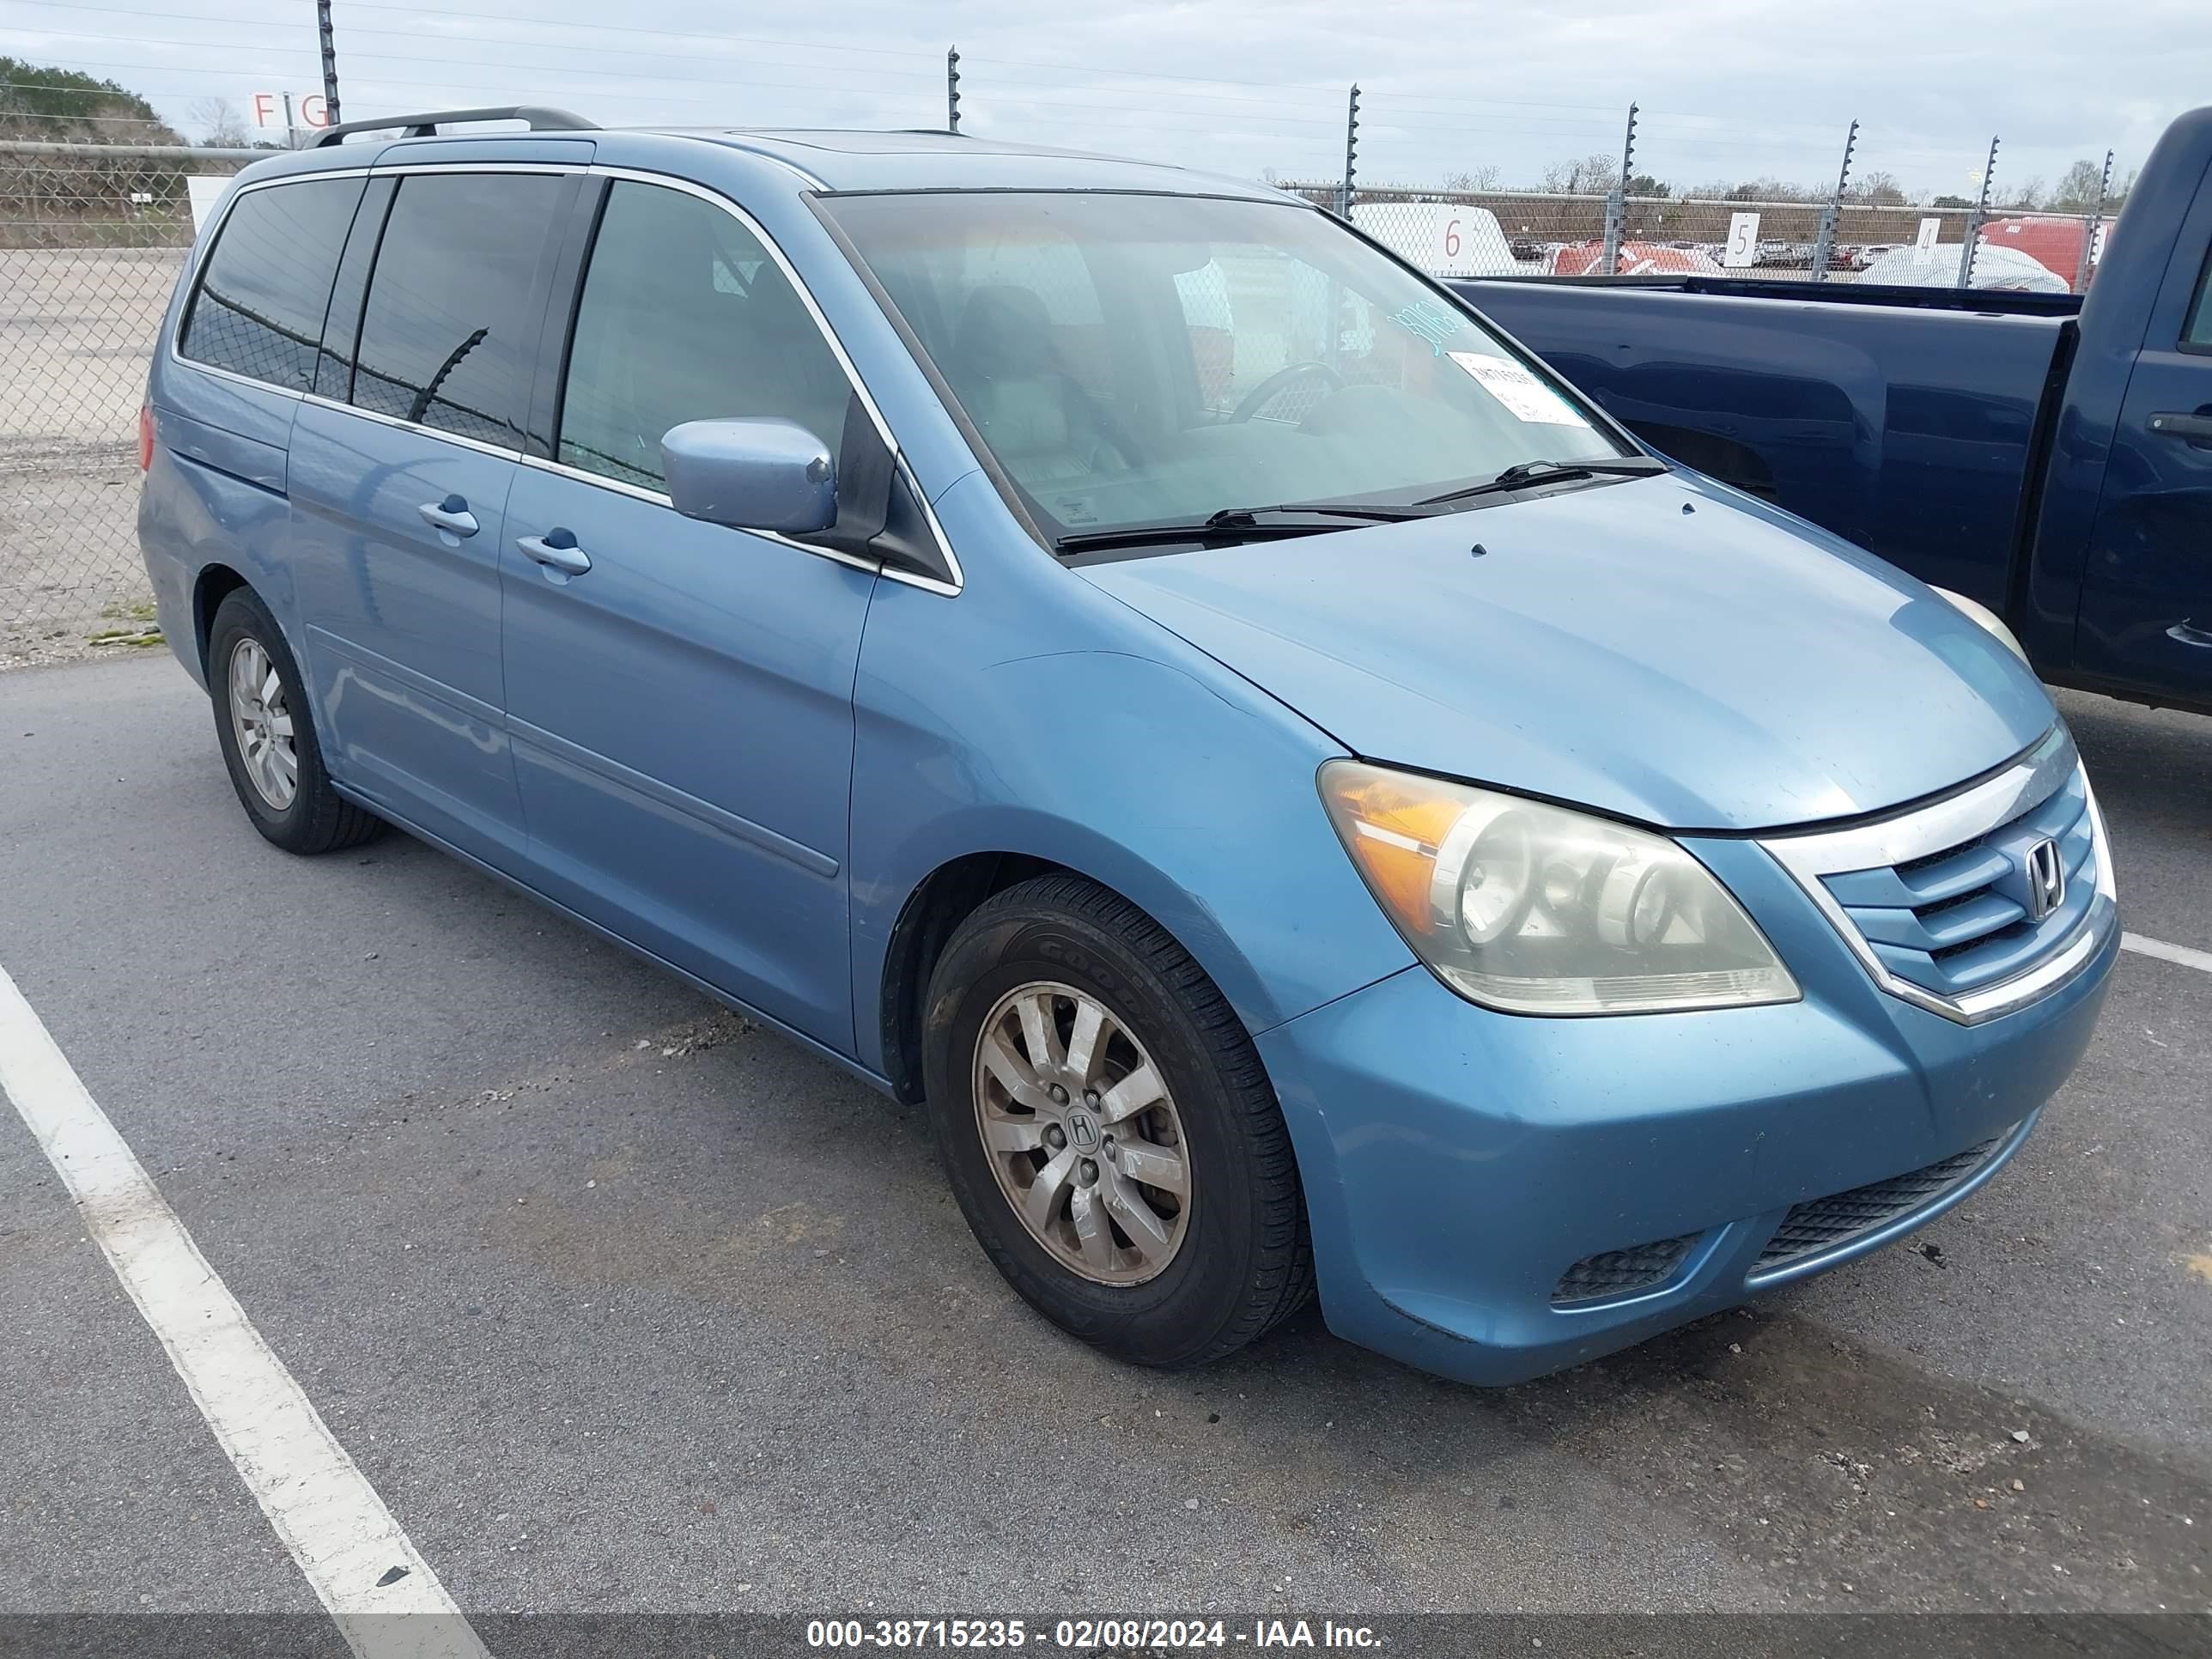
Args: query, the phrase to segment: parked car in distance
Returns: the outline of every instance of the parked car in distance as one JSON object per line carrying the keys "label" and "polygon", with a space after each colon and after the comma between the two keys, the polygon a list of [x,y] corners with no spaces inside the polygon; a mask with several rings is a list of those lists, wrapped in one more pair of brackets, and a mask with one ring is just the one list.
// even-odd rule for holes
{"label": "parked car in distance", "polygon": [[[1718,273],[1723,268],[1708,254],[1691,244],[1663,244],[1632,240],[1623,241],[1617,252],[1618,274],[1637,276],[1657,273]],[[1603,242],[1593,241],[1560,248],[1552,259],[1550,274],[1558,276],[1577,276],[1602,273],[1604,253]]]}
{"label": "parked car in distance", "polygon": [[383,139],[349,125],[241,173],[178,283],[149,380],[140,534],[167,637],[211,698],[216,739],[247,819],[277,848],[319,854],[396,823],[648,957],[933,1117],[948,1180],[981,1249],[1046,1318],[1115,1356],[1171,1367],[1231,1353],[1318,1293],[1338,1334],[1453,1377],[1495,1384],[1574,1363],[1858,1256],[1961,1200],[2013,1156],[2088,1042],[2119,939],[2110,859],[2089,781],[2045,691],[1987,619],[1802,522],[1661,459],[1454,297],[1310,204],[1262,187],[1153,166],[925,134],[603,131],[562,112],[522,110],[529,131],[441,134],[432,114]]}
{"label": "parked car in distance", "polygon": [[1972,294],[1954,290],[1961,244],[1918,260],[1908,246],[1875,262],[1857,283],[1818,286],[1692,277],[1620,286],[1489,283],[1459,290],[1660,451],[1800,515],[1927,580],[1959,592],[2002,617],[2046,681],[2212,713],[2212,108],[2177,118],[2146,162],[2085,298],[2013,246],[1984,244]]}
{"label": "parked car in distance", "polygon": [[[1965,244],[1938,242],[1924,249],[1913,245],[1897,248],[1866,264],[1859,279],[1868,284],[1955,289]],[[2068,281],[2020,248],[1984,241],[1978,246],[1968,285],[1973,290],[2063,295],[2069,291]]]}
{"label": "parked car in distance", "polygon": [[[1978,234],[1984,246],[2008,248],[2029,257],[2057,276],[2069,292],[2084,289],[2083,271],[2093,246],[2090,222],[2086,216],[2041,214],[2005,216],[1984,225]],[[2117,219],[2106,215],[2096,225],[2107,237]]]}

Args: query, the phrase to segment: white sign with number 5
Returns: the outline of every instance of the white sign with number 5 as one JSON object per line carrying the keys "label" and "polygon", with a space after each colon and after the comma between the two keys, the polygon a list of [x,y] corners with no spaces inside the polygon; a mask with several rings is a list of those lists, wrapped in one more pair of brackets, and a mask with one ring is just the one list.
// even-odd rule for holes
{"label": "white sign with number 5", "polygon": [[1720,264],[1728,268],[1746,268],[1756,265],[1760,216],[1758,212],[1735,212],[1731,215],[1727,240]]}

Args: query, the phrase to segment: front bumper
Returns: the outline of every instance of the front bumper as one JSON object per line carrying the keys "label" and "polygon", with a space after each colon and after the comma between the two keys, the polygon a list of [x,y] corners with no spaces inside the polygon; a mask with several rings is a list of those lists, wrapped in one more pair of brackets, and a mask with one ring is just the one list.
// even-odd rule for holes
{"label": "front bumper", "polygon": [[[1688,842],[1755,915],[1804,988],[1801,1002],[1759,1008],[1577,1019],[1500,1016],[1462,1000],[1423,969],[1413,967],[1268,1031],[1258,1040],[1298,1147],[1326,1318],[1344,1338],[1459,1381],[1501,1385],[1579,1363],[1874,1249],[1959,1201],[2008,1160],[2087,1045],[2118,946],[2119,927],[2106,915],[2091,962],[2047,995],[2001,1017],[1967,1025],[1880,991],[1839,935],[1766,853],[1746,841]],[[1680,1245],[1661,1277],[1617,1293],[1553,1300],[1575,1264],[1660,1243]],[[1941,1180],[1877,1188],[1910,1200],[1899,1208],[1844,1202],[1843,1214],[1873,1218],[1857,1229],[1793,1231],[1794,1255],[1774,1242],[1785,1221],[1834,1219],[1838,1207],[1797,1207],[1942,1165],[1974,1149]]]}

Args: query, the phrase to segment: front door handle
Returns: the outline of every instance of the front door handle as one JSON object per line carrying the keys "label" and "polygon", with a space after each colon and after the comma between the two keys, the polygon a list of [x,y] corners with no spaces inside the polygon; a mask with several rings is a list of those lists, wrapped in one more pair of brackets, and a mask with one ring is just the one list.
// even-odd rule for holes
{"label": "front door handle", "polygon": [[418,513],[424,521],[440,531],[458,538],[465,538],[477,533],[480,525],[460,495],[447,495],[442,501],[422,503],[418,507]]}
{"label": "front door handle", "polygon": [[518,538],[516,544],[527,556],[542,565],[568,576],[582,575],[592,568],[590,557],[577,544],[574,533],[561,526],[550,529],[544,537],[526,536]]}
{"label": "front door handle", "polygon": [[2156,412],[2148,417],[2148,429],[2155,434],[2195,441],[2212,441],[2212,413]]}

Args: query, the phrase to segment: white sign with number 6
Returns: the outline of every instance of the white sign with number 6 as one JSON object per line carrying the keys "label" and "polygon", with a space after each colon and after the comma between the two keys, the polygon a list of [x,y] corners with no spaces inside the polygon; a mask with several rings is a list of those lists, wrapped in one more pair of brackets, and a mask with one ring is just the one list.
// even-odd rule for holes
{"label": "white sign with number 6", "polygon": [[1756,212],[1735,212],[1731,215],[1727,240],[1721,263],[1726,268],[1745,268],[1754,266],[1757,262],[1760,215]]}

